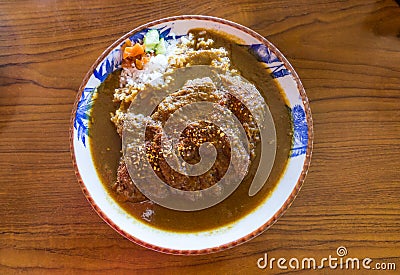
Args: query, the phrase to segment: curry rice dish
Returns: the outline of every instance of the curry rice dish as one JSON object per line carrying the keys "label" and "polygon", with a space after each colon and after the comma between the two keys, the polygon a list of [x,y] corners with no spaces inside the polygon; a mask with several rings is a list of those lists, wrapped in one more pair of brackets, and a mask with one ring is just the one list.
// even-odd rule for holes
{"label": "curry rice dish", "polygon": [[[226,34],[206,29],[192,29],[186,36],[166,41],[160,37],[156,30],[151,30],[145,35],[144,40],[134,44],[129,39],[124,43],[122,69],[114,72],[98,88],[91,112],[90,133],[90,146],[97,172],[103,184],[114,199],[122,208],[137,219],[154,227],[175,232],[197,232],[220,227],[236,221],[256,208],[270,193],[274,188],[285,168],[292,141],[292,129],[290,117],[290,111],[278,84],[267,72],[264,64],[257,61],[247,47],[241,45],[239,40]],[[183,175],[171,168],[164,158],[161,149],[161,130],[166,121],[173,112],[187,104],[200,101],[214,102],[229,109],[237,118],[243,126],[249,143],[251,164],[247,174],[241,184],[227,199],[212,207],[202,210],[191,212],[178,211],[165,208],[150,201],[141,193],[132,181],[121,153],[121,137],[128,108],[136,96],[145,90],[147,85],[169,85],[171,73],[178,69],[198,65],[207,65],[234,75],[241,75],[255,86],[267,104],[274,119],[277,138],[277,148],[275,162],[268,180],[261,190],[253,197],[248,197],[248,190],[259,163],[260,140],[258,127],[246,106],[228,92],[219,89],[207,78],[194,79],[185,83],[182,88],[168,95],[157,107],[152,114],[146,130],[146,154],[156,174],[163,182],[177,189],[188,191],[205,189],[215,184],[224,176],[229,164],[231,149],[226,136],[216,125],[206,122],[191,123],[183,132],[178,151],[187,163],[194,164],[200,161],[199,146],[205,142],[210,142],[217,150],[217,158],[210,170],[200,176],[189,176]]]}

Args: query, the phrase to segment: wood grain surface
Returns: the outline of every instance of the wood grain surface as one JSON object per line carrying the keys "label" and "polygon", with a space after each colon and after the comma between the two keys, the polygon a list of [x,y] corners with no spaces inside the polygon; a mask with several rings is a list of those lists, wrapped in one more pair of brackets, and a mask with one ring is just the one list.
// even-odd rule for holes
{"label": "wood grain surface", "polygon": [[[346,246],[349,257],[370,258],[376,263],[395,263],[397,271],[321,269],[315,274],[399,274],[400,270],[400,6],[394,1],[329,1],[325,0],[279,1],[147,1],[54,1],[0,1],[0,273],[52,274],[57,273],[80,274],[85,272],[111,274],[158,273],[250,274],[257,273],[307,274],[310,270],[280,269],[276,266],[262,270],[257,267],[257,260],[265,254],[274,258],[335,257],[338,246]],[[140,24],[159,18],[182,14],[200,14],[218,16],[247,26],[265,36],[283,52],[299,74],[310,100],[314,123],[314,150],[310,170],[303,187],[293,204],[281,219],[261,236],[230,250],[204,256],[172,256],[145,249],[123,238],[104,222],[91,208],[78,185],[70,157],[69,142],[70,115],[79,85],[92,63],[117,38]]]}

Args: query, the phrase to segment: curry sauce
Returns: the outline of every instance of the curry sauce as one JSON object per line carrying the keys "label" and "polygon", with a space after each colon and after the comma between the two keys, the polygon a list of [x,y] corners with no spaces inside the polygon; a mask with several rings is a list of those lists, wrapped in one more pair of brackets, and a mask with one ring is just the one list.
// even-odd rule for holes
{"label": "curry sauce", "polygon": [[[260,92],[268,106],[273,117],[276,129],[277,141],[277,148],[274,166],[266,183],[258,193],[251,198],[248,194],[249,188],[259,164],[260,156],[259,144],[255,149],[255,158],[252,162],[248,173],[237,189],[226,199],[217,205],[203,210],[187,212],[168,209],[148,201],[137,203],[129,202],[113,191],[112,186],[116,179],[118,165],[121,154],[121,140],[115,129],[114,125],[110,120],[110,113],[115,111],[118,107],[113,101],[114,88],[119,87],[119,76],[122,71],[116,71],[110,75],[97,90],[97,97],[94,102],[91,112],[91,121],[89,125],[90,147],[97,172],[104,186],[117,203],[127,212],[142,222],[157,228],[175,232],[198,232],[220,227],[238,220],[257,208],[260,203],[267,198],[276,185],[285,169],[289,155],[292,142],[292,129],[290,115],[290,110],[287,106],[279,84],[268,73],[264,64],[256,60],[249,51],[248,47],[238,44],[229,37],[223,34],[207,30],[204,38],[213,38],[215,46],[227,48],[233,68],[239,71],[242,76],[254,84]],[[191,30],[195,36],[204,30]]]}

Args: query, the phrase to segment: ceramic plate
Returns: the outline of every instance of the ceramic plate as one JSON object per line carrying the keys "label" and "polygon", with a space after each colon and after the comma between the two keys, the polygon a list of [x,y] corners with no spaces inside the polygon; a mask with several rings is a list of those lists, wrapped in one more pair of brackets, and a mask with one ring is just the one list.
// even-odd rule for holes
{"label": "ceramic plate", "polygon": [[[312,139],[313,135],[311,114],[308,101],[303,87],[298,76],[291,65],[276,47],[259,34],[241,25],[219,18],[204,16],[177,16],[154,21],[136,28],[119,39],[114,43],[100,56],[87,73],[79,90],[72,115],[70,137],[72,158],[78,180],[87,199],[98,214],[113,228],[119,233],[130,240],[145,247],[162,252],[176,254],[201,254],[213,252],[232,247],[251,239],[261,233],[275,222],[291,204],[298,192],[304,180],[309,166],[312,148]],[[286,169],[273,192],[258,208],[243,218],[227,226],[205,232],[187,233],[179,233],[169,232],[151,227],[129,215],[116,203],[103,186],[96,172],[90,150],[89,120],[93,99],[96,89],[107,77],[112,72],[120,68],[122,59],[121,48],[125,40],[129,38],[134,41],[142,38],[148,29],[158,29],[162,36],[167,37],[173,34],[178,36],[185,35],[192,28],[202,28],[219,30],[237,37],[247,46],[252,49],[254,56],[260,62],[264,62],[269,69],[268,73],[279,82],[287,99],[291,111],[293,130],[293,141]]]}

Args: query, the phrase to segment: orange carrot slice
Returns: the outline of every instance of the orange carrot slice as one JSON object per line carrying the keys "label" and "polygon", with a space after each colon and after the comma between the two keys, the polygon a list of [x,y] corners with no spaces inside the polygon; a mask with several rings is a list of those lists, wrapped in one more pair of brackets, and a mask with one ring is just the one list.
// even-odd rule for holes
{"label": "orange carrot slice", "polygon": [[130,57],[135,57],[144,53],[144,51],[143,46],[137,43],[135,45],[131,47],[127,47],[124,49],[123,56],[124,59]]}

